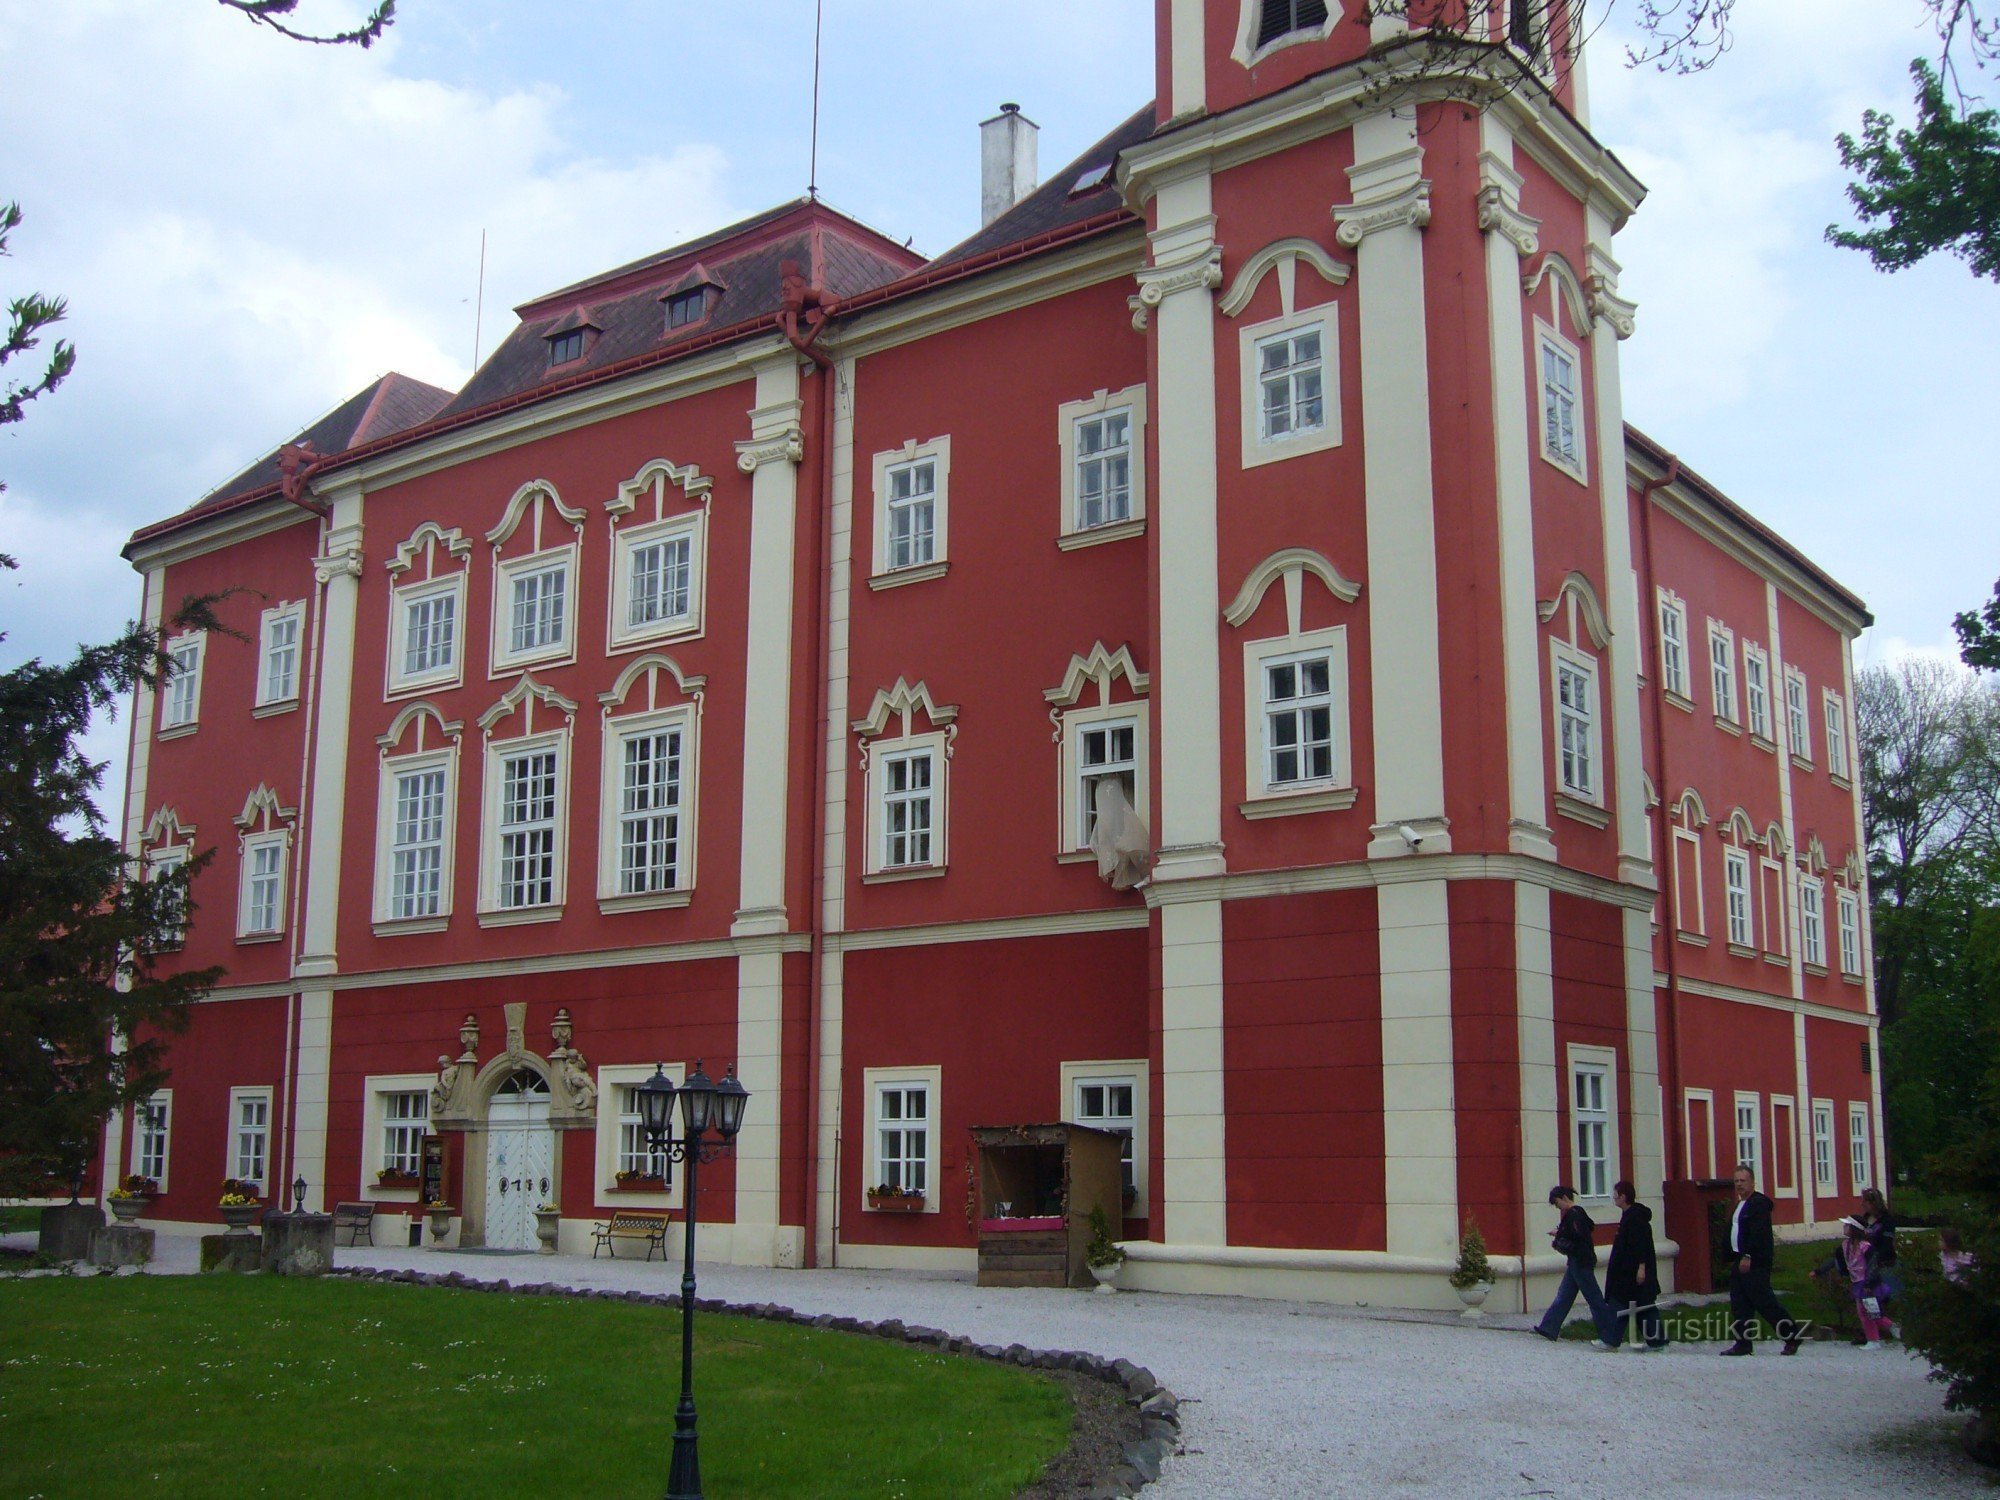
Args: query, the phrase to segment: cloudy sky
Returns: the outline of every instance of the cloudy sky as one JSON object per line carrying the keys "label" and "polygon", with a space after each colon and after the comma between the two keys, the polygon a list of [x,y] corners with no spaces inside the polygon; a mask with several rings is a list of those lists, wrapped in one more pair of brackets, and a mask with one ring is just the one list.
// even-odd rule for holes
{"label": "cloudy sky", "polygon": [[[137,581],[117,553],[133,527],[178,509],[389,368],[455,388],[472,368],[481,230],[488,232],[483,339],[489,351],[523,299],[799,194],[806,183],[814,0],[739,7],[657,0],[404,0],[389,42],[369,52],[289,44],[204,0],[0,0],[0,200],[19,199],[28,217],[0,270],[0,301],[34,290],[67,296],[80,365],[69,384],[0,436],[0,549],[22,559],[20,573],[0,576],[0,666],[108,636],[136,609]],[[1628,416],[1868,599],[1878,618],[1865,657],[1947,647],[1950,614],[1984,599],[2000,570],[2000,514],[1991,441],[2000,413],[2000,290],[1942,258],[1891,278],[1821,237],[1845,211],[1833,138],[1871,105],[1908,113],[1907,62],[1927,46],[1920,0],[1742,0],[1735,50],[1709,75],[1686,79],[1624,68],[1620,8],[1592,44],[1592,125],[1652,190],[1618,247],[1641,326],[1624,350]],[[1043,127],[1041,161],[1049,173],[1150,96],[1153,0],[827,0],[818,183],[830,203],[933,254],[977,227],[977,121],[1012,99]],[[303,19],[332,25],[361,9],[349,0],[305,0]],[[103,732],[98,753],[123,754],[117,733]]]}

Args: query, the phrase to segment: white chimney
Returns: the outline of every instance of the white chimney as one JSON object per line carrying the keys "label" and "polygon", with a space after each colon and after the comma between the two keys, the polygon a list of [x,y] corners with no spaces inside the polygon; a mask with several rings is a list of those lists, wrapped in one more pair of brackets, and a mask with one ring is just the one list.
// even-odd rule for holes
{"label": "white chimney", "polygon": [[1037,185],[1037,146],[1039,127],[1022,115],[1018,104],[1008,103],[1001,105],[999,115],[981,123],[981,221],[984,228],[1031,193]]}

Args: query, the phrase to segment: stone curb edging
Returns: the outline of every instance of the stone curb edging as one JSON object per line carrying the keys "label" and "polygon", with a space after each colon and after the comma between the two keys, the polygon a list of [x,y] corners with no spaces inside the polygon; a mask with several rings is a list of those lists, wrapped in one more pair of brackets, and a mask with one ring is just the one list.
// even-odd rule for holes
{"label": "stone curb edging", "polygon": [[[1119,1461],[1082,1493],[1089,1497],[1129,1497],[1159,1478],[1166,1460],[1180,1451],[1179,1399],[1144,1368],[1122,1358],[1112,1359],[1081,1351],[1034,1350],[1017,1343],[1003,1347],[892,1318],[877,1322],[831,1313],[809,1314],[775,1303],[735,1304],[718,1299],[696,1298],[696,1311],[792,1323],[802,1327],[872,1336],[1025,1368],[1080,1374],[1116,1387],[1140,1418],[1141,1437],[1125,1445]],[[387,1268],[339,1267],[327,1274],[344,1278],[523,1295],[562,1296],[678,1308],[678,1294],[574,1288],[550,1282],[515,1284],[503,1279],[488,1282],[456,1272],[434,1273]]]}

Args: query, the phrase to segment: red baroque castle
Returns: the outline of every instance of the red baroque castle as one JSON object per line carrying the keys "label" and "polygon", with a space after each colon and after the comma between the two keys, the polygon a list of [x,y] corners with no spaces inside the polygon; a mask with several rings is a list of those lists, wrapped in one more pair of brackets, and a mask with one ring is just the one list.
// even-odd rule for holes
{"label": "red baroque castle", "polygon": [[[1873,995],[1851,712],[1850,642],[1870,618],[1859,599],[1624,420],[1618,352],[1635,327],[1612,247],[1643,188],[1589,132],[1583,73],[1527,13],[1439,67],[1427,35],[1304,0],[1160,0],[1157,99],[1037,187],[1031,124],[1010,106],[982,128],[989,223],[930,261],[816,201],[800,201],[524,304],[506,341],[456,395],[391,374],[198,504],[132,537],[149,620],[184,596],[249,583],[222,607],[242,636],[176,637],[174,679],[137,699],[124,836],[152,869],[213,846],[179,960],[229,971],[172,1049],[172,1086],[107,1130],[102,1171],[155,1177],[165,1221],[205,1222],[225,1174],[414,1213],[427,1137],[441,1136],[461,1243],[532,1246],[534,1206],[559,1204],[566,1248],[617,1206],[678,1207],[680,1186],[647,1151],[630,1092],[654,1068],[735,1063],[754,1097],[735,1156],[703,1175],[710,1253],[756,1265],[969,1268],[970,1128],[1069,1119],[1128,1132],[1128,1284],[1437,1304],[1466,1218],[1477,1218],[1505,1280],[1549,1278],[1546,1189],[1567,1180],[1594,1206],[1625,1176],[1646,1195],[1750,1161],[1792,1226],[1836,1219],[1882,1169]],[[922,1196],[922,1213],[871,1207],[882,1184]]]}

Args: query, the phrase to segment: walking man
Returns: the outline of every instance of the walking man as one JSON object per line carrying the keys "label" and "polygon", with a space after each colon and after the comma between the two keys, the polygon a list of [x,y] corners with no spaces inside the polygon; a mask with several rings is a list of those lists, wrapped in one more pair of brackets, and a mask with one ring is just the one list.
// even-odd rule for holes
{"label": "walking man", "polygon": [[1741,1163],[1734,1172],[1736,1205],[1731,1218],[1730,1247],[1733,1258],[1729,1282],[1733,1343],[1721,1353],[1725,1356],[1750,1356],[1754,1351],[1752,1337],[1755,1315],[1763,1315],[1783,1341],[1783,1355],[1796,1355],[1803,1337],[1802,1329],[1776,1297],[1770,1281],[1774,1255],[1771,1200],[1755,1190],[1753,1168]]}
{"label": "walking man", "polygon": [[1668,1345],[1657,1304],[1660,1293],[1651,1210],[1637,1200],[1635,1186],[1623,1179],[1614,1185],[1613,1202],[1621,1210],[1621,1219],[1610,1254],[1605,1279],[1605,1294],[1623,1334],[1630,1329],[1629,1310],[1638,1307],[1637,1325],[1647,1350],[1662,1350]]}

